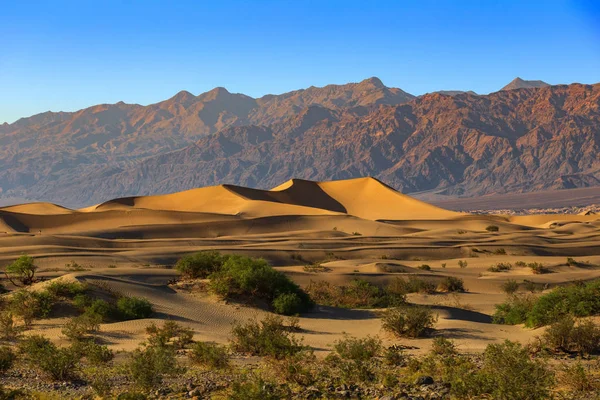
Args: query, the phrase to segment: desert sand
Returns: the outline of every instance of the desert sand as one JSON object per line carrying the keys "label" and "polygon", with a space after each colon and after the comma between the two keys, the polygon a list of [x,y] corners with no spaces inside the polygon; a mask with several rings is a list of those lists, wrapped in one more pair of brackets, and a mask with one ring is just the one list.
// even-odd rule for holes
{"label": "desert sand", "polygon": [[[34,203],[0,208],[0,264],[5,265],[24,253],[35,257],[41,276],[51,280],[60,277],[101,284],[119,293],[147,297],[157,310],[155,318],[101,325],[100,337],[115,350],[131,350],[143,340],[145,326],[158,319],[173,319],[194,329],[198,339],[226,343],[233,322],[264,316],[266,311],[240,304],[228,304],[206,293],[190,293],[167,284],[178,275],[171,267],[183,255],[207,249],[265,258],[301,285],[320,280],[341,283],[360,277],[382,285],[398,276],[420,275],[435,281],[449,275],[463,278],[468,292],[459,294],[409,295],[410,302],[431,305],[439,316],[436,334],[455,339],[461,351],[480,352],[487,344],[508,338],[528,342],[542,332],[518,326],[494,325],[490,320],[495,306],[506,298],[499,285],[508,279],[529,280],[544,284],[548,288],[577,280],[600,278],[600,215],[473,215],[445,210],[404,195],[372,178],[362,178],[342,181],[320,182],[292,180],[271,190],[259,190],[229,185],[201,188],[178,193],[117,199],[83,209],[73,210],[49,203]],[[356,336],[379,335],[388,343],[401,342],[417,353],[429,350],[430,339],[398,340],[383,333],[377,310],[351,310],[319,306],[299,318],[305,343],[320,351],[325,351],[345,333]],[[493,273],[486,270],[497,262],[541,262],[550,272],[535,276],[528,267],[516,267],[507,272]],[[32,331],[62,341],[60,330],[67,318],[54,318],[36,322]],[[304,265],[317,261],[328,268],[327,272],[306,272]],[[567,266],[566,257],[574,257],[582,266]],[[73,262],[83,266],[75,271],[65,264]],[[417,269],[420,264],[429,264],[431,271]],[[488,225],[498,226],[498,232],[487,232]],[[458,260],[467,260],[467,268],[459,268]]]}

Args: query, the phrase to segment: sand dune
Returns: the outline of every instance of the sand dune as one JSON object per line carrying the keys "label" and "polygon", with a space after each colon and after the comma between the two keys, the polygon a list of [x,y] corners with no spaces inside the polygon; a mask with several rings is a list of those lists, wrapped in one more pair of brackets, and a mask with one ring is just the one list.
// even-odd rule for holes
{"label": "sand dune", "polygon": [[[449,275],[463,278],[468,294],[409,295],[412,302],[432,305],[439,316],[439,333],[456,339],[463,350],[480,351],[490,342],[511,338],[527,342],[540,333],[517,326],[500,326],[490,323],[494,305],[506,299],[499,286],[508,279],[529,280],[551,287],[577,280],[600,278],[600,217],[596,215],[471,215],[444,210],[406,196],[371,178],[329,182],[315,182],[294,179],[270,190],[260,190],[228,185],[202,188],[171,194],[122,198],[78,210],[69,210],[53,204],[35,203],[0,208],[0,264],[6,264],[22,254],[34,255],[41,276],[51,278],[64,275],[125,294],[147,297],[158,311],[153,319],[102,325],[102,338],[115,349],[132,349],[143,339],[145,326],[157,319],[174,319],[193,328],[199,339],[226,342],[233,322],[263,316],[266,311],[237,304],[226,304],[206,295],[191,294],[173,289],[166,283],[176,275],[171,266],[181,256],[206,249],[265,258],[303,287],[316,279],[344,285],[358,276],[384,286],[397,277],[416,277],[437,283]],[[380,331],[381,322],[376,311],[319,307],[313,312],[301,316],[300,323],[305,330],[305,342],[321,352],[327,349],[346,332],[354,336],[382,335],[388,344],[395,341]],[[64,317],[38,323],[35,329],[60,341]],[[536,276],[528,267],[517,267],[517,261],[543,263],[549,273]],[[514,269],[501,273],[489,272],[489,267],[500,262],[513,263]],[[426,351],[431,341],[415,340],[404,344],[417,346],[416,352]],[[312,272],[303,266],[313,263],[324,265],[327,272]],[[79,264],[78,273],[64,265],[72,262]],[[566,264],[567,257],[574,257],[579,264]],[[468,267],[460,268],[458,260],[467,261]],[[497,226],[497,232],[486,229],[491,225]]]}

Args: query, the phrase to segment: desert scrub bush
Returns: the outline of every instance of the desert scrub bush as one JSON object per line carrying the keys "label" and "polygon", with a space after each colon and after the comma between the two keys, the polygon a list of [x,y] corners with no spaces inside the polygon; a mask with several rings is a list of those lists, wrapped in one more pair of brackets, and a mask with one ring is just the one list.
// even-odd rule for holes
{"label": "desert scrub bush", "polygon": [[483,355],[483,364],[480,371],[474,373],[481,378],[476,380],[481,384],[482,393],[488,393],[495,399],[529,399],[533,400],[550,398],[550,391],[554,384],[554,376],[546,364],[537,359],[531,359],[527,348],[518,343],[506,340],[504,343],[488,345]]}
{"label": "desert scrub bush", "polygon": [[505,249],[503,248],[499,248],[494,250],[494,254],[501,255],[505,255],[507,254]]}
{"label": "desert scrub bush", "polygon": [[493,272],[503,272],[508,271],[512,269],[512,264],[508,263],[498,263],[488,268],[488,271]]}
{"label": "desert scrub bush", "polygon": [[524,289],[532,293],[539,292],[543,291],[544,287],[544,285],[543,284],[534,282],[527,279],[523,281],[523,285]]}
{"label": "desert scrub bush", "polygon": [[127,376],[139,388],[147,390],[159,386],[163,381],[164,376],[177,374],[181,369],[176,360],[176,351],[173,347],[145,346],[135,350],[130,354],[129,359],[125,362],[124,367]]}
{"label": "desert scrub bush", "polygon": [[80,341],[89,339],[90,336],[93,335],[99,331],[100,325],[99,327],[100,319],[96,316],[91,316],[84,314],[70,319],[61,330],[62,334],[70,341]]}
{"label": "desert scrub bush", "polygon": [[274,383],[265,380],[260,376],[255,373],[243,373],[234,380],[231,386],[230,393],[226,396],[230,400],[277,400],[290,397],[289,389],[285,386],[278,385]]}
{"label": "desert scrub bush", "polygon": [[530,268],[533,274],[544,274],[549,272],[549,270],[540,263],[534,262],[532,263],[527,264],[527,267]]}
{"label": "desert scrub bush", "polygon": [[438,336],[433,339],[431,349],[431,353],[436,355],[445,356],[450,356],[457,355],[458,353],[456,346],[454,342],[442,336]]}
{"label": "desert scrub bush", "polygon": [[106,322],[113,318],[118,319],[118,313],[115,307],[106,301],[101,299],[94,299],[91,300],[83,306],[83,311],[85,315],[98,318],[101,322]]}
{"label": "desert scrub bush", "polygon": [[525,323],[529,314],[533,308],[536,300],[533,296],[527,295],[512,295],[506,302],[496,305],[495,306],[495,312],[493,316],[493,322],[499,324],[515,325],[518,324]]}
{"label": "desert scrub bush", "polygon": [[11,369],[16,359],[16,356],[12,349],[6,346],[0,346],[0,373],[3,374]]}
{"label": "desert scrub bush", "polygon": [[368,336],[364,338],[359,338],[351,337],[346,335],[344,338],[335,342],[333,349],[337,355],[344,359],[365,361],[373,358],[379,356],[382,350],[382,341],[377,337]]}
{"label": "desert scrub bush", "polygon": [[516,280],[510,279],[501,284],[501,288],[503,292],[509,295],[513,295],[514,294],[518,291],[519,287],[519,283]]}
{"label": "desert scrub bush", "polygon": [[557,321],[548,326],[541,339],[543,345],[554,351],[575,352],[588,355],[600,352],[600,327],[588,320],[582,320],[576,321],[571,315],[565,315]]}
{"label": "desert scrub bush", "polygon": [[492,232],[497,232],[499,231],[499,227],[495,225],[490,225],[485,228],[487,230],[485,231]]}
{"label": "desert scrub bush", "polygon": [[574,267],[579,265],[579,264],[576,260],[571,257],[568,257],[566,263],[569,266]]}
{"label": "desert scrub bush", "polygon": [[180,258],[175,265],[175,269],[184,277],[190,279],[206,278],[214,272],[219,270],[228,257],[215,251],[203,251]]}
{"label": "desert scrub bush", "polygon": [[148,335],[147,342],[149,346],[164,347],[172,347],[176,349],[183,349],[193,343],[193,330],[182,326],[173,321],[164,321],[162,327],[160,327],[153,323],[146,328],[146,334]]}
{"label": "desert scrub bush", "polygon": [[422,306],[404,306],[387,310],[382,318],[382,325],[383,329],[399,337],[403,337],[416,338],[425,336],[433,330],[434,325],[437,320],[430,308]]}
{"label": "desert scrub bush", "polygon": [[288,315],[295,315],[305,310],[304,300],[296,293],[282,293],[275,298],[272,303],[273,309],[277,314]]}
{"label": "desert scrub bush", "polygon": [[232,328],[231,348],[235,351],[252,355],[263,356],[267,356],[279,359],[292,355],[304,349],[304,347],[298,339],[290,333],[290,327],[285,325],[281,317],[272,316],[268,316],[260,322],[254,321],[249,321],[244,324],[237,324]]}
{"label": "desert scrub bush", "polygon": [[315,282],[311,281],[306,290],[315,303],[334,307],[351,308],[373,308],[388,307],[392,305],[398,305],[405,302],[405,292],[390,290],[385,290],[363,279],[354,279],[347,285],[337,285],[324,281]]}
{"label": "desert scrub bush", "polygon": [[465,292],[464,283],[462,279],[456,277],[446,276],[442,281],[438,283],[437,290],[441,292]]}
{"label": "desert scrub bush", "polygon": [[153,308],[151,303],[145,298],[123,296],[118,299],[116,305],[116,310],[120,318],[124,320],[128,320],[148,318],[153,312]]}
{"label": "desert scrub bush", "polygon": [[26,337],[19,345],[19,350],[29,364],[47,375],[54,380],[59,381],[66,381],[76,378],[76,373],[78,369],[80,357],[78,353],[71,347],[66,348],[58,347],[45,337],[37,335]]}
{"label": "desert scrub bush", "polygon": [[564,315],[571,314],[576,317],[584,317],[600,314],[600,280],[586,282],[588,283],[576,284],[562,287],[558,287],[547,293],[539,297],[527,318],[527,326],[534,327],[543,326],[558,320]]}
{"label": "desert scrub bush", "polygon": [[104,365],[108,363],[114,359],[114,352],[105,345],[101,345],[92,340],[79,340],[81,341],[74,342],[71,346],[74,351],[81,357],[86,359],[90,365],[100,366]]}
{"label": "desert scrub bush", "polygon": [[35,281],[35,273],[38,268],[35,264],[34,260],[31,256],[23,255],[17,259],[6,267],[5,276],[16,286],[20,286],[14,281],[19,281],[21,285],[27,286],[33,284]]}
{"label": "desert scrub bush", "polygon": [[417,267],[418,269],[423,270],[430,271],[431,269],[431,267],[430,266],[426,264],[422,264]]}
{"label": "desert scrub bush", "polygon": [[26,327],[29,327],[35,318],[45,318],[49,316],[56,301],[56,300],[48,291],[30,291],[22,289],[11,294],[8,304],[8,309],[14,316],[21,317]]}
{"label": "desert scrub bush", "polygon": [[311,299],[301,288],[282,273],[272,268],[265,260],[233,255],[228,257],[220,269],[209,276],[211,290],[224,298],[234,298],[242,296],[253,296],[267,301],[272,304],[279,296],[286,294],[295,294],[300,301],[295,307],[288,309],[283,308],[285,301],[287,306],[291,305],[288,299],[280,299],[277,304],[284,311],[291,310],[295,313],[307,311],[313,306]]}
{"label": "desert scrub bush", "polygon": [[515,264],[516,267],[526,267],[527,265],[527,263],[523,261],[516,261]]}
{"label": "desert scrub bush", "polygon": [[579,361],[576,363],[571,365],[567,364],[563,365],[558,376],[560,385],[562,387],[572,394],[582,394],[586,392],[591,392],[600,389],[599,385],[594,385],[582,363]]}
{"label": "desert scrub bush", "polygon": [[322,379],[322,376],[319,376],[318,367],[321,363],[317,359],[313,351],[309,349],[306,349],[285,358],[277,360],[273,359],[268,359],[268,364],[270,368],[269,372],[276,376],[287,384],[292,383],[301,387],[306,387],[315,383],[318,379]]}
{"label": "desert scrub bush", "polygon": [[[426,280],[412,276],[409,276],[408,280],[398,277],[393,280],[387,287],[386,289],[388,293],[393,294],[400,296],[403,294],[414,293],[434,293],[436,289],[436,285],[431,281]],[[406,302],[405,297],[402,302]]]}
{"label": "desert scrub bush", "polygon": [[86,291],[86,286],[79,282],[75,281],[69,282],[62,279],[58,279],[51,282],[46,286],[46,291],[56,298],[63,298],[72,299],[77,296],[84,295]]}
{"label": "desert scrub bush", "polygon": [[314,262],[316,263],[306,265],[302,268],[305,272],[316,273],[320,273],[327,272],[331,271],[331,269],[323,265],[319,262]]}
{"label": "desert scrub bush", "polygon": [[211,369],[219,369],[226,368],[230,365],[229,356],[226,348],[213,343],[201,342],[197,342],[192,345],[189,353],[188,354],[190,361],[194,364],[210,368]]}
{"label": "desert scrub bush", "polygon": [[4,311],[0,313],[0,340],[7,341],[13,341],[18,339],[21,335],[24,329],[24,327],[17,324],[16,319],[11,311]]}
{"label": "desert scrub bush", "polygon": [[458,263],[459,267],[461,268],[465,268],[469,265],[468,264],[466,260],[459,260]]}

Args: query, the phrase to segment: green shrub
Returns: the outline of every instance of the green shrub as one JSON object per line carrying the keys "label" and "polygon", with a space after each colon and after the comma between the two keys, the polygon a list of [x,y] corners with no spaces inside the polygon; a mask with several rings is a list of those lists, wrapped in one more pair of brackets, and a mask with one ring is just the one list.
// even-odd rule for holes
{"label": "green shrub", "polygon": [[205,251],[186,256],[176,262],[175,269],[182,274],[185,278],[193,279],[202,278],[206,278],[214,272],[219,270],[228,257],[220,254],[219,252],[213,251]]}
{"label": "green shrub", "polygon": [[153,313],[153,309],[151,303],[147,299],[135,297],[121,297],[117,300],[116,307],[117,311],[120,317],[124,320],[128,320],[148,318]]}
{"label": "green shrub", "polygon": [[455,277],[448,276],[443,279],[438,285],[437,289],[442,292],[465,292],[464,283],[462,279]]}
{"label": "green shrub", "polygon": [[192,363],[211,368],[225,368],[229,366],[229,360],[228,353],[225,347],[216,344],[203,342],[195,342],[191,348],[191,350],[188,354]]}
{"label": "green shrub", "polygon": [[59,381],[65,381],[75,379],[80,357],[76,350],[72,348],[59,348],[43,336],[30,336],[23,340],[19,346],[21,354],[23,354],[28,363],[45,373],[54,380]]}
{"label": "green shrub", "polygon": [[483,356],[483,365],[480,372],[475,374],[482,377],[478,380],[484,393],[489,393],[493,399],[523,399],[540,400],[550,398],[550,390],[554,383],[554,377],[548,367],[539,360],[532,360],[529,355],[528,349],[517,343],[508,340],[501,344],[491,344],[487,346]]}
{"label": "green shrub", "polygon": [[519,288],[519,284],[516,280],[510,279],[501,284],[501,289],[502,287],[503,292],[509,295],[512,295],[517,292]]}
{"label": "green shrub", "polygon": [[458,263],[459,267],[461,268],[465,268],[469,265],[468,264],[466,260],[459,260]]}
{"label": "green shrub", "polygon": [[299,313],[305,309],[303,301],[298,294],[294,293],[284,293],[279,295],[274,299],[272,303],[273,309],[276,313],[284,315],[294,315]]}
{"label": "green shrub", "polygon": [[271,303],[282,294],[295,294],[301,301],[301,306],[296,308],[297,312],[307,311],[313,304],[310,298],[301,288],[282,273],[272,268],[265,260],[239,256],[229,256],[218,271],[213,272],[209,277],[211,289],[217,294],[225,298],[233,298],[241,296],[251,296],[263,299]]}
{"label": "green shrub", "polygon": [[363,279],[354,279],[347,285],[335,285],[325,281],[321,281],[317,282],[311,281],[306,290],[309,295],[316,303],[333,307],[354,308],[375,308],[386,307],[403,304],[406,300],[405,291],[392,289],[385,290]]}
{"label": "green shrub", "polygon": [[590,392],[597,388],[595,386],[592,382],[582,363],[580,361],[572,365],[564,365],[561,372],[560,381],[561,386],[567,388],[571,393],[582,394],[586,392]]}
{"label": "green shrub", "polygon": [[431,267],[430,266],[426,264],[421,264],[423,265],[420,265],[416,268],[423,270],[430,271],[431,269]]}
{"label": "green shrub", "polygon": [[516,261],[515,264],[515,266],[520,267],[525,267],[528,265],[523,261]]}
{"label": "green shrub", "polygon": [[506,302],[495,306],[496,310],[493,316],[493,322],[499,324],[515,325],[518,324],[525,323],[529,314],[533,308],[535,301],[534,297],[525,295],[519,296],[515,295],[510,297]]}
{"label": "green shrub", "polygon": [[85,294],[78,294],[73,297],[72,303],[75,307],[81,311],[84,311],[86,307],[89,307],[93,300],[91,297]]}
{"label": "green shrub", "polygon": [[527,320],[527,325],[531,327],[537,327],[549,324],[560,319],[563,315],[571,314],[577,317],[583,317],[600,314],[600,280],[579,284],[556,288],[550,292],[539,297],[533,308],[529,314]]}
{"label": "green shrub", "polygon": [[45,288],[52,296],[72,299],[85,293],[86,289],[84,285],[77,281],[69,282],[60,279],[53,281]]}
{"label": "green shrub", "polygon": [[398,366],[402,367],[406,365],[409,359],[402,347],[397,345],[392,345],[385,349],[383,354],[383,358],[386,365],[393,366]]}
{"label": "green shrub", "polygon": [[181,370],[177,363],[176,356],[176,351],[171,347],[148,346],[146,347],[137,349],[131,353],[124,366],[127,375],[135,385],[143,389],[151,389],[160,385],[165,375],[171,375],[176,374]]}
{"label": "green shrub", "polygon": [[114,353],[107,346],[98,344],[91,340],[75,342],[72,346],[75,351],[77,351],[80,356],[85,358],[90,364],[99,366],[106,364],[114,359]]}
{"label": "green shrub", "polygon": [[147,341],[150,346],[165,347],[172,347],[176,349],[182,349],[193,343],[193,330],[184,327],[172,321],[164,321],[162,327],[160,327],[153,323],[146,328],[146,332],[149,336]]}
{"label": "green shrub", "polygon": [[495,225],[490,225],[486,227],[486,231],[491,232],[497,232],[499,231],[499,227]]}
{"label": "green shrub", "polygon": [[357,338],[346,336],[343,339],[335,342],[333,349],[341,358],[351,360],[357,360],[366,361],[371,359],[380,355],[382,348],[382,343],[380,339],[376,337]]}
{"label": "green shrub", "polygon": [[91,317],[95,316],[101,321],[105,322],[109,320],[113,317],[119,317],[118,312],[113,305],[104,300],[100,299],[91,300],[84,307],[84,314]]}
{"label": "green shrub", "polygon": [[231,347],[236,351],[252,355],[263,356],[268,356],[276,358],[283,358],[294,354],[300,351],[305,347],[289,332],[289,327],[283,324],[283,318],[268,316],[260,322],[253,321],[249,321],[245,324],[237,324],[233,327],[232,332]]}
{"label": "green shrub", "polygon": [[458,354],[458,351],[456,350],[456,346],[454,342],[444,337],[438,336],[440,337],[435,337],[432,343],[431,352],[433,354],[443,356],[453,356]]}
{"label": "green shrub", "polygon": [[567,352],[575,352],[586,355],[597,353],[600,349],[600,327],[588,320],[576,322],[572,316],[566,315],[549,325],[542,337],[542,343],[546,346],[553,350],[559,350]]}
{"label": "green shrub", "polygon": [[400,337],[406,337],[415,338],[424,336],[432,330],[437,319],[428,307],[418,306],[404,306],[388,310],[382,318],[382,328]]}
{"label": "green shrub", "polygon": [[34,278],[37,268],[32,257],[25,255],[23,255],[13,262],[6,267],[6,275],[12,282],[16,284],[14,280],[20,281],[21,284],[27,286],[32,284],[35,282],[35,278]]}
{"label": "green shrub", "polygon": [[91,316],[84,314],[77,317],[71,318],[65,325],[62,330],[62,334],[71,341],[77,341],[86,340],[89,336],[98,332],[100,319],[96,316]]}
{"label": "green shrub", "polygon": [[16,356],[13,351],[9,347],[5,346],[0,346],[0,373],[2,374],[11,369],[16,359]]}
{"label": "green shrub", "polygon": [[532,293],[539,292],[543,290],[543,285],[529,280],[524,280],[523,283],[524,289]]}
{"label": "green shrub", "polygon": [[549,272],[547,268],[542,265],[541,263],[533,262],[534,263],[530,263],[527,265],[531,270],[534,274],[543,274]]}
{"label": "green shrub", "polygon": [[227,398],[230,400],[277,400],[290,397],[289,390],[282,386],[266,381],[258,375],[252,374],[247,375],[243,374],[234,381],[231,386],[231,391]]}
{"label": "green shrub", "polygon": [[568,257],[567,260],[566,265],[574,267],[579,265],[579,264],[576,260],[571,257]]}
{"label": "green shrub", "polygon": [[29,326],[34,318],[45,318],[49,316],[56,301],[54,297],[47,291],[30,291],[22,289],[13,293],[9,301],[8,307],[12,314],[22,318],[26,326]]}
{"label": "green shrub", "polygon": [[11,341],[18,339],[23,331],[24,327],[18,325],[11,311],[4,311],[0,313],[0,340]]}

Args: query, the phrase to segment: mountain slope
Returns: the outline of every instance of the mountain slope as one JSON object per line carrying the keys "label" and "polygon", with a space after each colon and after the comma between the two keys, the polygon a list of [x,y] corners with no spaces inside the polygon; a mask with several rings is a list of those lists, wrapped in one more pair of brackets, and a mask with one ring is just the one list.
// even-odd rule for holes
{"label": "mountain slope", "polygon": [[69,199],[77,205],[125,195],[173,192],[195,187],[224,183],[263,188],[274,187],[294,177],[322,181],[373,176],[406,193],[429,190],[455,195],[476,195],[591,186],[600,185],[600,85],[573,85],[518,91],[502,91],[486,96],[428,94],[403,105],[374,107],[369,112],[335,111],[316,106],[309,107],[297,115],[269,126],[242,126],[225,129],[181,150],[153,157],[129,167],[102,169],[75,179],[41,180],[33,189],[49,200]]}

